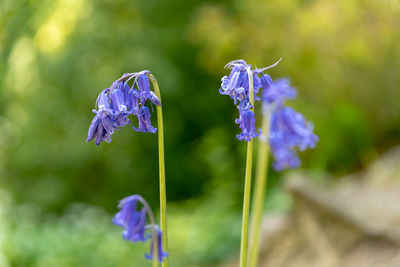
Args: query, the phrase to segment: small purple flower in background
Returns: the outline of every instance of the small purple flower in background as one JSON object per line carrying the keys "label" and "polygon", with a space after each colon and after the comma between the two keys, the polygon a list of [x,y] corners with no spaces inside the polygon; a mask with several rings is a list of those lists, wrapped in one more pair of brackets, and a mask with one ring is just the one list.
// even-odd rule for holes
{"label": "small purple flower in background", "polygon": [[296,151],[297,147],[301,152],[308,148],[314,148],[319,138],[313,132],[313,124],[306,121],[303,115],[297,112],[292,108],[284,105],[285,99],[294,99],[297,94],[296,88],[291,87],[288,79],[280,79],[275,82],[268,76],[263,75],[261,79],[265,86],[262,98],[264,107],[263,112],[271,112],[271,117],[269,139],[272,153],[275,159],[274,164],[274,168],[279,171],[289,168],[297,168],[301,163]]}
{"label": "small purple flower in background", "polygon": [[270,76],[264,73],[261,77],[261,83],[264,90],[262,98],[263,100],[270,104],[282,104],[287,99],[295,99],[297,96],[297,92],[295,88],[291,87],[289,79],[283,78],[279,79],[274,82]]}
{"label": "small purple flower in background", "polygon": [[[169,254],[164,251],[163,252],[162,239],[162,233],[160,229],[156,225],[157,237],[157,242],[158,246],[157,253],[159,262],[162,262],[164,258],[166,258],[168,255]],[[152,260],[154,256],[154,244],[153,239],[150,246],[150,254],[146,254],[145,257],[150,260]]]}
{"label": "small purple flower in background", "polygon": [[[144,242],[151,238],[150,254],[144,255],[148,259],[153,259],[154,251],[154,238],[157,240],[157,251],[158,259],[161,263],[168,255],[163,249],[162,244],[162,233],[158,226],[154,222],[154,216],[147,202],[139,195],[133,195],[120,200],[118,207],[120,210],[113,219],[113,223],[124,228],[122,235],[125,241],[129,241],[134,243],[139,242]],[[152,223],[147,225],[146,224],[146,216],[148,215]],[[142,208],[138,211],[138,204],[142,204]],[[156,233],[156,237],[152,238],[154,233]]]}
{"label": "small purple flower in background", "polygon": [[[249,141],[261,134],[261,129],[257,133],[255,115],[249,102],[249,77],[247,69],[251,70],[253,78],[254,96],[254,100],[261,100],[257,95],[262,87],[267,87],[270,85],[265,82],[264,74],[262,72],[277,65],[280,61],[280,60],[272,65],[261,69],[252,69],[252,66],[247,64],[244,60],[236,60],[227,64],[224,68],[231,68],[230,76],[224,76],[221,80],[221,87],[219,90],[220,94],[230,96],[230,98],[234,100],[234,104],[239,108],[239,119],[236,119],[236,123],[240,125],[242,132],[236,136],[238,140],[242,140]],[[261,78],[258,76],[262,74]]]}
{"label": "small purple flower in background", "polygon": [[134,243],[139,241],[143,242],[147,240],[145,236],[146,216],[147,215],[145,207],[138,211],[137,210],[139,195],[134,195],[125,198],[120,201],[118,206],[121,210],[117,213],[113,219],[113,223],[122,227],[125,228],[122,235],[125,240],[130,241]]}
{"label": "small purple flower in background", "polygon": [[[126,73],[118,80],[114,81],[110,87],[103,90],[98,97],[96,101],[97,110],[92,110],[96,115],[93,119],[89,128],[87,142],[96,138],[96,145],[99,145],[101,141],[111,142],[111,135],[118,129],[132,123],[127,116],[131,115],[136,115],[139,122],[139,128],[132,127],[136,131],[154,133],[158,130],[151,126],[150,116],[150,112],[146,105],[149,102],[159,106],[161,103],[157,96],[150,89],[150,82],[147,76],[150,72],[146,70],[136,73]],[[131,88],[129,87],[128,82],[131,78],[136,78]]]}

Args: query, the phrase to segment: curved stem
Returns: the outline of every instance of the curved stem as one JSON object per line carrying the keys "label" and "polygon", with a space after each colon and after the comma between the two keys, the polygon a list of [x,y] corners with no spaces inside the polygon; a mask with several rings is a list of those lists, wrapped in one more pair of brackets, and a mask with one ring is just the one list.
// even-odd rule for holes
{"label": "curved stem", "polygon": [[[248,237],[249,211],[250,204],[251,184],[252,161],[253,147],[253,138],[247,143],[247,150],[246,169],[245,178],[244,197],[243,201],[242,224],[241,235],[240,258],[240,267],[247,267],[247,259]],[[247,72],[249,80],[249,97],[250,103],[254,108],[254,92],[253,75],[250,67],[248,67]]]}
{"label": "curved stem", "polygon": [[[158,140],[159,162],[159,179],[160,201],[160,226],[162,233],[162,244],[165,251],[168,251],[167,230],[167,221],[166,193],[165,171],[164,148],[164,139],[163,120],[162,109],[161,105],[157,107],[157,112],[158,134]],[[155,94],[161,102],[161,96],[159,86],[157,81],[155,77],[151,73],[147,73],[148,76],[152,82],[154,88]],[[164,267],[168,267],[168,258],[163,260],[162,265]]]}
{"label": "curved stem", "polygon": [[257,162],[257,168],[255,182],[255,191],[253,201],[253,205],[251,219],[250,237],[249,258],[249,267],[258,267],[259,246],[260,240],[263,205],[267,183],[267,172],[269,149],[268,136],[269,138],[270,112],[267,107],[264,106],[263,109],[264,117],[263,115],[262,128],[263,136],[259,140]]}
{"label": "curved stem", "polygon": [[140,201],[147,211],[152,227],[151,229],[152,233],[153,251],[152,267],[158,267],[158,243],[157,232],[155,228],[156,223],[155,222],[155,218],[151,208],[145,199],[143,198],[139,195],[137,195],[137,199]]}

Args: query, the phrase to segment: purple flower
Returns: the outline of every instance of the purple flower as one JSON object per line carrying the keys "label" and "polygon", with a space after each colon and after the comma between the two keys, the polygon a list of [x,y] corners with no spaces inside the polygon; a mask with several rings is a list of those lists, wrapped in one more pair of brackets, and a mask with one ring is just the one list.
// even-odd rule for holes
{"label": "purple flower", "polygon": [[161,102],[157,96],[156,96],[154,92],[151,91],[150,94],[149,100],[154,104],[158,106],[161,106]]}
{"label": "purple flower", "polygon": [[[112,221],[115,224],[124,228],[122,235],[124,240],[134,243],[139,242],[144,242],[151,238],[150,253],[144,256],[148,259],[153,259],[154,251],[153,232],[156,232],[157,245],[158,259],[161,263],[165,257],[169,254],[163,251],[162,240],[162,233],[157,225],[151,224],[146,225],[146,216],[148,215],[154,223],[154,217],[147,202],[139,195],[133,195],[120,200],[118,207],[120,210],[114,217]],[[138,207],[139,203],[143,206],[139,211]]]}
{"label": "purple flower", "polygon": [[240,115],[239,119],[236,119],[235,122],[240,125],[242,132],[236,136],[238,140],[242,140],[249,141],[253,138],[257,137],[261,134],[261,130],[260,128],[258,134],[257,132],[255,124],[255,117],[254,113],[251,109],[251,106],[248,100],[244,101],[242,101],[239,105],[239,111]]}
{"label": "purple flower", "polygon": [[261,83],[264,90],[262,98],[263,100],[270,104],[282,104],[287,99],[292,99],[296,98],[297,94],[296,89],[290,86],[290,80],[285,78],[279,79],[274,82],[270,76],[266,74],[261,75]]}
{"label": "purple flower", "polygon": [[139,90],[140,96],[142,102],[150,98],[150,84],[149,79],[147,75],[147,73],[151,73],[150,72],[145,70],[139,73],[135,80],[135,82],[137,85]]}
{"label": "purple flower", "polygon": [[112,106],[115,113],[127,113],[127,107],[124,94],[120,89],[116,89],[112,91],[111,96]]}
{"label": "purple flower", "polygon": [[130,89],[128,93],[127,107],[131,114],[136,115],[139,111],[139,101],[140,95],[138,91],[138,90],[134,89]]}
{"label": "purple flower", "polygon": [[113,122],[115,127],[122,127],[130,123],[130,121],[128,118],[129,113],[128,112],[127,105],[124,94],[120,89],[115,89],[111,94],[111,99],[113,110],[114,115],[113,118]]}
{"label": "purple flower", "polygon": [[275,159],[274,166],[275,170],[282,170],[288,168],[296,168],[301,164],[296,152],[296,146],[300,151],[304,151],[307,148],[314,148],[319,139],[318,136],[313,133],[313,125],[305,120],[302,114],[298,113],[294,109],[280,105],[275,108],[272,112],[269,141]]}
{"label": "purple flower", "polygon": [[245,98],[248,93],[249,88],[248,81],[248,77],[246,69],[248,66],[245,61],[241,60],[237,60],[229,63],[224,67],[231,68],[231,72],[230,72],[229,76],[225,76],[220,80],[222,81],[221,86],[219,90],[220,94],[229,95],[234,101],[235,106],[237,101],[241,101]]}
{"label": "purple flower", "polygon": [[[157,234],[157,245],[158,243],[157,253],[159,262],[162,262],[164,258],[168,257],[168,253],[164,251],[163,252],[162,237],[162,233],[158,226],[155,226],[155,227]],[[145,257],[150,260],[152,260],[154,256],[154,244],[153,239],[151,239],[150,252],[150,254],[146,254]],[[151,233],[153,232],[152,230]]]}
{"label": "purple flower", "polygon": [[[150,112],[146,105],[149,102],[156,105],[161,105],[161,101],[150,89],[150,82],[148,77],[149,71],[145,70],[137,73],[126,73],[119,79],[113,82],[111,86],[103,90],[99,95],[96,101],[97,110],[92,110],[96,115],[93,119],[89,128],[87,142],[96,138],[96,145],[99,145],[101,141],[111,142],[111,136],[114,131],[131,123],[128,117],[130,115],[136,115],[139,121],[139,128],[132,127],[137,131],[144,132],[155,133],[157,129],[151,126],[150,116]],[[129,86],[128,81],[135,78],[131,89]]]}
{"label": "purple flower", "polygon": [[125,229],[122,234],[123,238],[128,241],[135,243],[139,241],[143,242],[147,240],[145,236],[146,226],[146,216],[147,214],[145,206],[141,210],[137,210],[138,202],[141,197],[138,195],[134,195],[125,198],[121,200],[118,206],[121,210],[117,213],[113,219],[113,223],[122,227]]}
{"label": "purple flower", "polygon": [[227,64],[225,67],[231,69],[229,76],[224,76],[221,80],[221,87],[219,90],[220,94],[230,96],[230,98],[234,100],[234,104],[238,106],[240,116],[235,122],[240,125],[242,132],[236,136],[238,140],[242,140],[249,141],[261,134],[256,131],[256,122],[254,113],[251,109],[249,101],[250,96],[249,93],[249,75],[248,70],[250,70],[253,77],[254,99],[257,100],[261,100],[257,95],[260,89],[269,85],[265,83],[265,78],[258,76],[264,71],[277,65],[279,61],[272,65],[261,69],[254,69],[243,60],[236,60]]}
{"label": "purple flower", "polygon": [[151,123],[150,118],[151,117],[149,109],[145,106],[142,106],[138,114],[139,126],[138,128],[133,127],[136,131],[141,132],[149,132],[154,133],[158,130],[156,128],[152,127]]}
{"label": "purple flower", "polygon": [[301,162],[295,150],[287,147],[282,147],[271,145],[272,151],[275,159],[273,165],[274,169],[278,171],[282,171],[289,168],[292,169],[296,168],[300,166]]}
{"label": "purple flower", "polygon": [[109,99],[108,95],[103,91],[99,96],[96,102],[97,102],[98,110],[92,110],[97,115],[93,119],[91,124],[89,128],[87,142],[91,141],[92,139],[96,138],[96,144],[98,145],[102,141],[111,142],[110,136],[114,133],[114,128],[112,119],[113,113],[112,109],[110,108]]}

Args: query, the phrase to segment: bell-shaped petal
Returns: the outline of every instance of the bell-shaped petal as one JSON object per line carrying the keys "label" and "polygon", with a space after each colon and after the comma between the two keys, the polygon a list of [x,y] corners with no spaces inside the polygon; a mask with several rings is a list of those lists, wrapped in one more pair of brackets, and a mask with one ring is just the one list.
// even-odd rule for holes
{"label": "bell-shaped petal", "polygon": [[139,111],[139,100],[140,96],[139,92],[135,89],[130,89],[129,92],[128,96],[127,105],[128,111],[132,114],[136,115]]}
{"label": "bell-shaped petal", "polygon": [[150,93],[150,97],[149,100],[154,104],[158,106],[161,106],[161,102],[157,96],[156,96],[154,92],[151,91]]}
{"label": "bell-shaped petal", "polygon": [[142,106],[140,109],[139,113],[137,115],[139,123],[139,127],[137,128],[133,127],[136,131],[141,132],[147,132],[154,133],[158,130],[156,128],[152,127],[150,117],[151,117],[149,109],[145,106]]}
{"label": "bell-shaped petal", "polygon": [[144,103],[144,100],[146,100],[150,98],[150,84],[149,79],[146,73],[145,73],[138,76],[137,84],[138,88],[141,98],[142,103]]}
{"label": "bell-shaped petal", "polygon": [[113,223],[120,226],[124,228],[122,235],[125,240],[133,242],[133,243],[146,241],[147,239],[145,235],[146,229],[146,219],[147,211],[143,206],[141,210],[137,211],[138,202],[141,197],[138,195],[134,195],[123,199],[120,201],[119,206],[120,210],[113,219]]}
{"label": "bell-shaped petal", "polygon": [[[160,229],[156,226],[157,238],[157,248],[158,261],[161,262],[168,256],[168,252],[167,254],[163,249],[162,240],[162,233]],[[150,253],[150,254],[145,255],[146,258],[150,260],[152,260],[154,256],[154,252],[155,250],[154,245],[153,238],[149,237],[151,238]],[[150,230],[151,236],[153,231],[151,230],[151,232]]]}
{"label": "bell-shaped petal", "polygon": [[96,138],[96,145],[99,145],[101,141],[111,142],[111,135],[113,134],[114,130],[113,121],[112,123],[111,115],[108,110],[93,110],[93,112],[97,114],[96,115],[93,119],[91,124],[90,125],[88,133],[88,137],[85,142],[89,142],[95,138]]}
{"label": "bell-shaped petal", "polygon": [[96,145],[99,145],[101,141],[111,142],[111,140],[110,136],[104,128],[103,124],[101,123],[100,123],[96,131],[95,138],[96,136],[96,142],[95,140]]}
{"label": "bell-shaped petal", "polygon": [[272,113],[271,120],[269,142],[271,146],[271,150],[275,159],[274,167],[278,170],[282,170],[286,168],[295,168],[300,165],[300,161],[295,150],[297,147],[301,152],[307,148],[314,148],[319,139],[318,136],[313,133],[313,128],[312,124],[306,121],[303,115],[295,111],[294,109],[281,105],[276,107]]}
{"label": "bell-shaped petal", "polygon": [[255,119],[254,112],[250,109],[245,109],[240,111],[240,118],[236,122],[240,124],[240,129],[241,127],[242,132],[236,136],[238,140],[242,140],[249,141],[253,138],[254,138],[261,134],[261,131],[257,132],[255,123]]}
{"label": "bell-shaped petal", "polygon": [[289,107],[282,108],[282,123],[292,136],[292,138],[296,140],[296,145],[302,152],[307,148],[315,148],[316,143],[319,139],[318,136],[313,133],[313,124],[306,121],[303,115],[297,112],[293,109]]}
{"label": "bell-shaped petal", "polygon": [[278,105],[284,103],[284,101],[288,99],[292,99],[296,98],[297,94],[297,90],[290,85],[290,80],[285,78],[279,79],[274,82],[269,75],[265,74],[261,76],[261,80],[262,86],[264,90],[262,98],[265,101],[270,104],[276,104]]}
{"label": "bell-shaped petal", "polygon": [[120,89],[115,89],[111,94],[111,99],[112,107],[114,111],[114,114],[117,114],[128,111],[127,110],[126,103],[125,99],[124,94]]}
{"label": "bell-shaped petal", "polygon": [[111,111],[110,100],[109,95],[108,97],[107,91],[102,91],[99,96],[97,100],[97,106],[99,111],[105,111],[103,110]]}
{"label": "bell-shaped petal", "polygon": [[96,115],[93,119],[89,128],[87,140],[85,141],[89,142],[93,139],[95,138],[99,124],[100,124],[100,120],[99,116]]}

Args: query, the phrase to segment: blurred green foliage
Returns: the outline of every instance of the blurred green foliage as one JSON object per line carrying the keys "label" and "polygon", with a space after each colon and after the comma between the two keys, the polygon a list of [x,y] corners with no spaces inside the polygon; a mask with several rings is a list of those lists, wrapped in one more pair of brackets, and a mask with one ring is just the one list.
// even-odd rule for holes
{"label": "blurred green foliage", "polygon": [[[142,253],[120,240],[119,229],[109,224],[111,215],[90,207],[96,206],[110,213],[115,212],[116,201],[133,193],[142,193],[156,211],[158,203],[157,135],[137,133],[128,127],[114,134],[112,144],[85,144],[87,130],[93,116],[91,109],[100,90],[107,87],[123,73],[150,69],[161,85],[165,126],[167,192],[170,203],[171,259],[178,267],[215,262],[236,254],[238,244],[245,146],[234,138],[239,129],[233,122],[237,112],[230,101],[218,94],[220,78],[228,72],[222,68],[230,60],[242,58],[260,67],[268,65],[283,57],[283,61],[270,72],[273,77],[289,76],[299,91],[299,98],[291,103],[315,124],[316,132],[321,139],[315,150],[302,153],[303,167],[340,175],[362,168],[384,150],[399,143],[400,137],[400,20],[400,2],[396,0],[331,1],[327,0],[216,1],[144,0],[135,1],[119,0],[3,0],[0,5],[0,186],[12,194],[8,213],[10,240],[6,245],[2,256],[14,266],[51,266],[54,261],[60,266],[107,266],[119,266],[142,259]],[[272,201],[271,210],[286,207],[287,201]],[[273,172],[270,187],[274,188],[279,182],[279,174]],[[72,203],[87,203],[81,209],[68,208]],[[283,199],[275,187],[276,199]],[[79,218],[70,224],[70,216]],[[20,211],[20,205],[30,211]]]}

